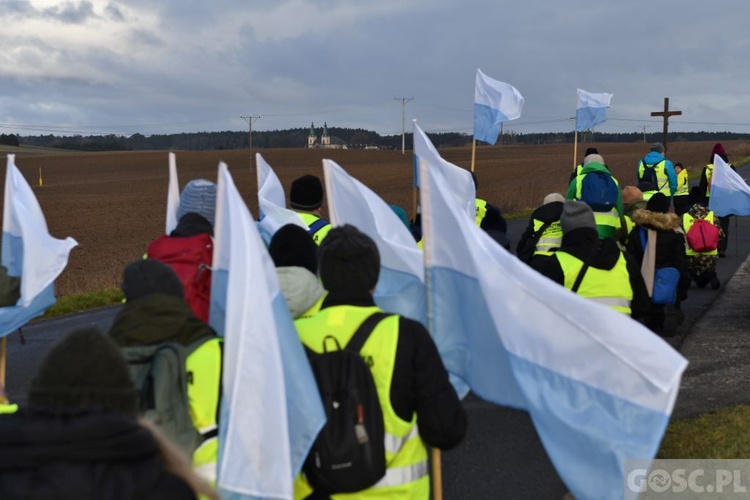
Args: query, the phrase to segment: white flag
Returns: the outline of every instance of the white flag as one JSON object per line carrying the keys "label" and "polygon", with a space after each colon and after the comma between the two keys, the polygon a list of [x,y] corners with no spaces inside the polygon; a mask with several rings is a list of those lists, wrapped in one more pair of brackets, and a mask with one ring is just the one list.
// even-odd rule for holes
{"label": "white flag", "polygon": [[283,186],[269,164],[265,160],[260,153],[256,153],[256,157],[258,184],[258,196],[261,218],[259,225],[264,241],[269,242],[273,234],[281,227],[288,224],[295,224],[307,230],[309,229],[297,212],[286,208],[286,201]]}

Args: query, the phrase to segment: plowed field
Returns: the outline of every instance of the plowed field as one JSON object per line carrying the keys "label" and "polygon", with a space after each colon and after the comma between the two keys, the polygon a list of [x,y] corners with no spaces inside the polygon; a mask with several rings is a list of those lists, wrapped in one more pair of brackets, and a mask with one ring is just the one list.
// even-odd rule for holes
{"label": "plowed field", "polygon": [[[53,152],[35,153],[18,151],[15,162],[33,187],[42,207],[51,233],[58,237],[72,236],[81,244],[72,251],[68,267],[57,281],[56,290],[58,296],[118,286],[122,269],[128,263],[142,255],[148,243],[164,231],[168,168],[168,152],[62,153]],[[573,145],[477,147],[475,170],[479,179],[478,196],[500,206],[505,213],[536,207],[547,193],[557,191],[564,194],[573,161]],[[401,155],[400,151],[279,149],[259,151],[276,172],[287,191],[293,179],[306,173],[322,176],[321,159],[331,158],[389,202],[401,205],[412,215],[412,154]],[[215,181],[219,160],[227,163],[237,185],[253,214],[257,214],[257,184],[250,166],[248,150],[176,152],[181,188],[190,179],[202,177]],[[626,144],[579,144],[579,161],[586,147],[596,146],[622,186],[634,183],[636,162],[648,151],[644,143]],[[677,142],[670,145],[669,158],[686,164],[691,172],[699,172],[708,159],[713,142]],[[441,155],[450,162],[468,169],[471,163],[471,148],[441,149]],[[750,155],[750,142],[724,142],[731,161]],[[39,186],[40,168],[44,186]]]}

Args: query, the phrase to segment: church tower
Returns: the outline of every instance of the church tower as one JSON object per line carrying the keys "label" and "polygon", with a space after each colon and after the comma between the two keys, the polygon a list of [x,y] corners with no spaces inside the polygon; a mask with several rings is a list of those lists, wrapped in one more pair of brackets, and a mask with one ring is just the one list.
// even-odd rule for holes
{"label": "church tower", "polygon": [[314,148],[316,145],[317,139],[314,128],[314,123],[311,122],[310,132],[309,132],[307,144],[307,148]]}
{"label": "church tower", "polygon": [[324,122],[323,133],[322,131],[321,141],[321,145],[325,148],[330,147],[331,141],[331,139],[328,133],[327,128],[327,122]]}

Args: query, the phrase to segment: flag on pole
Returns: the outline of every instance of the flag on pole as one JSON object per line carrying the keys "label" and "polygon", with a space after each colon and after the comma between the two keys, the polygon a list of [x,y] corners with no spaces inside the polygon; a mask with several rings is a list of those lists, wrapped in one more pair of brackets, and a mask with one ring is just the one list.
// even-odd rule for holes
{"label": "flag on pole", "polygon": [[509,84],[488,77],[477,68],[474,105],[474,139],[483,141],[494,145],[499,135],[501,123],[519,118],[521,115],[524,103],[524,98],[516,88]]}
{"label": "flag on pole", "polygon": [[177,226],[178,223],[177,214],[180,198],[179,184],[176,167],[176,157],[174,153],[170,152],[168,157],[169,161],[169,177],[167,203],[166,218],[166,229],[165,234],[169,235]]}
{"label": "flag on pole", "polygon": [[287,224],[295,224],[308,231],[308,227],[296,212],[286,208],[286,200],[282,184],[271,167],[265,160],[260,153],[256,153],[258,189],[258,197],[261,220],[258,225],[264,240],[268,245],[273,234],[281,227]]}
{"label": "flag on pole", "polygon": [[738,173],[731,169],[727,163],[718,155],[714,155],[713,165],[714,165],[710,188],[709,207],[717,216],[737,215],[744,216],[750,215],[750,188],[745,181]]}
{"label": "flag on pole", "polygon": [[8,154],[4,199],[2,247],[2,265],[6,267],[10,276],[21,277],[20,298],[16,305],[0,308],[0,337],[8,335],[36,316],[43,314],[46,309],[55,303],[54,282],[67,265],[70,251],[78,244],[71,236],[63,240],[55,238],[49,234],[45,218],[40,206],[30,186],[14,163],[14,154]]}
{"label": "flag on pole", "polygon": [[381,309],[420,321],[426,325],[426,291],[424,283],[424,270],[422,253],[408,229],[389,205],[370,189],[358,180],[346,173],[344,169],[332,160],[324,159],[323,165],[330,220],[333,226],[351,224],[374,240],[379,250],[381,267],[377,285],[374,295],[375,302]]}
{"label": "flag on pole", "polygon": [[415,167],[416,169],[423,160],[429,165],[437,165],[445,168],[441,169],[449,175],[455,202],[458,207],[467,214],[473,225],[475,220],[476,208],[475,202],[476,194],[476,189],[470,172],[454,165],[442,159],[437,150],[427,136],[417,124],[414,120],[413,128]]}
{"label": "flag on pole", "polygon": [[225,164],[221,163],[219,169],[213,276],[219,277],[212,284],[212,301],[224,301],[222,308],[226,313],[219,322],[211,315],[212,326],[225,338],[222,409],[219,429],[218,486],[223,498],[263,498],[292,499],[293,483],[312,444],[326,420],[315,379],[280,289],[275,268],[248,210],[231,177]]}
{"label": "flag on pole", "polygon": [[625,459],[653,459],[672,412],[686,360],[658,336],[629,317],[574,294],[528,267],[473,224],[466,223],[465,216],[456,210],[452,185],[444,164],[421,163],[426,279],[428,286],[428,318],[431,331],[447,369],[465,382],[482,399],[528,411],[552,462],[576,499],[623,499],[623,469]]}
{"label": "flag on pole", "polygon": [[577,89],[577,102],[576,125],[576,130],[580,132],[589,129],[594,126],[607,120],[606,109],[610,107],[610,101],[614,94],[604,93],[592,93],[581,89]]}

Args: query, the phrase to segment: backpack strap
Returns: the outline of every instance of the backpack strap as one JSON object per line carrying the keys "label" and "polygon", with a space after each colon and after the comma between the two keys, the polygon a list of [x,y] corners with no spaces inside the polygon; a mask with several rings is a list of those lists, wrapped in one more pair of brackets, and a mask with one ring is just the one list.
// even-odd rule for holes
{"label": "backpack strap", "polygon": [[590,266],[590,262],[598,250],[600,243],[596,243],[598,244],[591,250],[593,250],[583,262],[583,265],[577,276],[575,281],[571,290],[573,293],[577,293],[578,290],[585,275],[587,270]]}
{"label": "backpack strap", "polygon": [[314,235],[318,230],[322,229],[325,225],[329,224],[329,222],[321,218],[318,218],[318,219],[308,226],[308,232],[310,235]]}
{"label": "backpack strap", "polygon": [[359,352],[374,329],[383,319],[394,315],[379,311],[367,317],[357,330],[355,332],[349,342],[344,349],[354,352]]}

